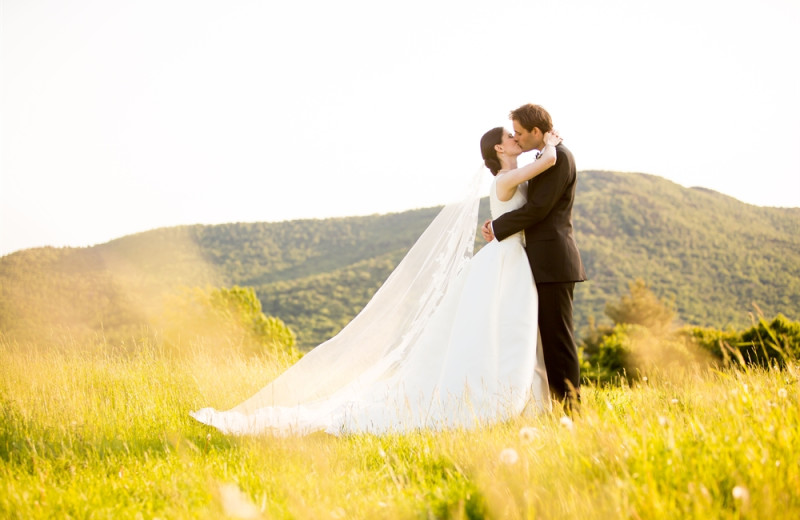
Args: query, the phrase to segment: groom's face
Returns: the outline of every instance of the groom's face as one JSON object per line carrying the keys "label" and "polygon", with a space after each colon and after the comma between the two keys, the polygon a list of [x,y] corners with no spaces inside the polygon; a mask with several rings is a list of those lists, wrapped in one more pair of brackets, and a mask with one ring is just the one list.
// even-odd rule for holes
{"label": "groom's face", "polygon": [[541,149],[542,141],[542,135],[540,130],[535,127],[530,131],[524,128],[517,120],[513,120],[514,138],[524,152],[530,151],[534,149]]}

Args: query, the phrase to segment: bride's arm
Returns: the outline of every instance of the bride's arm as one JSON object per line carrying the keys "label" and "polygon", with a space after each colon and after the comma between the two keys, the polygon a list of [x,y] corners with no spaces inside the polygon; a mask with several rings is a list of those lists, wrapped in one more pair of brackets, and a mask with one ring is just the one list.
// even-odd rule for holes
{"label": "bride's arm", "polygon": [[535,177],[555,165],[557,156],[555,146],[562,141],[556,132],[547,132],[544,137],[545,145],[539,157],[533,162],[525,166],[509,171],[497,178],[497,196],[502,200],[509,200],[513,195],[514,191],[518,185]]}

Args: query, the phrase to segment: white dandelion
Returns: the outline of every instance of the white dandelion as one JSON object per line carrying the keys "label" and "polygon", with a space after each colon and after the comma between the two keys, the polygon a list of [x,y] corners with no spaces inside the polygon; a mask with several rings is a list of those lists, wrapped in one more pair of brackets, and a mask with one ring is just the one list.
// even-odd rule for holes
{"label": "white dandelion", "polygon": [[499,457],[500,462],[507,465],[514,465],[519,459],[518,453],[512,448],[506,448],[501,451]]}
{"label": "white dandelion", "polygon": [[235,484],[223,484],[219,486],[220,501],[227,516],[243,519],[253,519],[260,517],[260,512],[256,506],[242,490]]}
{"label": "white dandelion", "polygon": [[745,505],[749,502],[750,496],[749,492],[747,488],[743,486],[735,486],[732,490],[732,495],[734,499],[740,502]]}

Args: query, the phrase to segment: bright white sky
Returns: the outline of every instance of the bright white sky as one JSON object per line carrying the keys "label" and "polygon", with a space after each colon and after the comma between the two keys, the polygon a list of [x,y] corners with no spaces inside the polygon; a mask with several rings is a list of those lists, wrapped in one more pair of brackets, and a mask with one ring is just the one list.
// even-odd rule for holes
{"label": "bright white sky", "polygon": [[273,1],[219,0],[0,0],[2,85],[0,155],[0,255],[36,245],[90,245],[135,232],[181,224],[279,220],[378,213],[446,203],[481,163],[478,138],[491,127],[506,124],[509,110],[530,101],[547,107],[580,168],[643,172],[663,176],[685,186],[705,186],[756,205],[800,206],[800,0],[674,0],[655,3],[635,0],[471,1],[402,0]]}

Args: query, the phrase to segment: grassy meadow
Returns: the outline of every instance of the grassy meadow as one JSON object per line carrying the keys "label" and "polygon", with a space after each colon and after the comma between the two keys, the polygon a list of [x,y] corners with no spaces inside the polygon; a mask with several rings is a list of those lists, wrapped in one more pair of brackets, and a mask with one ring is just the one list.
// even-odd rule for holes
{"label": "grassy meadow", "polygon": [[405,435],[335,437],[319,434],[304,438],[228,437],[194,421],[187,412],[206,406],[230,407],[267,383],[282,367],[266,359],[225,353],[169,356],[144,341],[112,346],[100,339],[93,344],[75,345],[63,338],[59,348],[42,350],[0,339],[0,518],[526,518],[800,518],[800,395],[796,363],[781,369],[734,368],[654,374],[632,386],[584,387],[582,413],[570,420],[557,413],[528,417],[477,431],[423,432]]}

